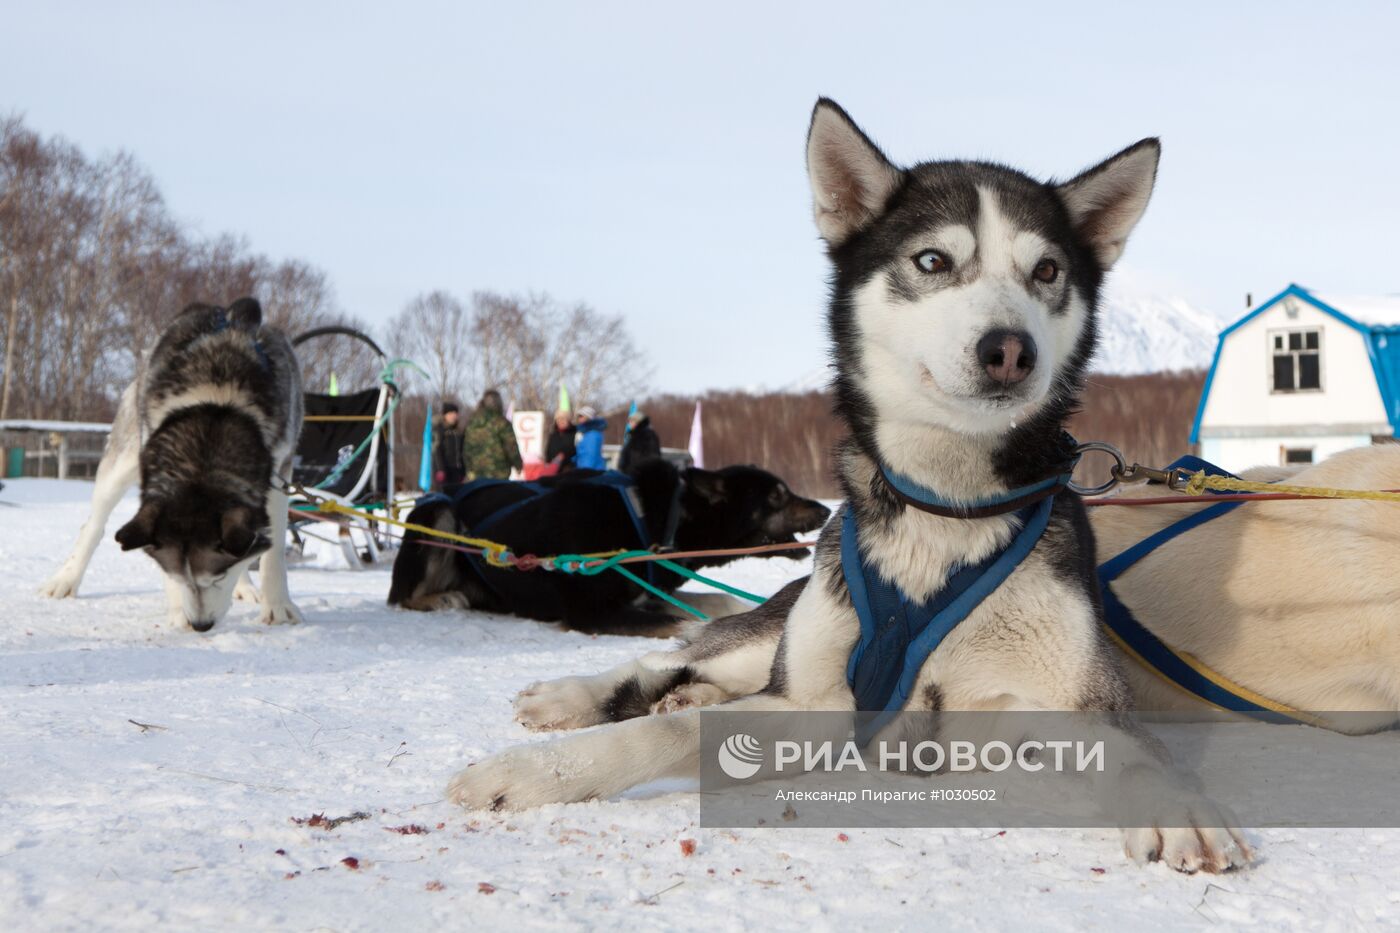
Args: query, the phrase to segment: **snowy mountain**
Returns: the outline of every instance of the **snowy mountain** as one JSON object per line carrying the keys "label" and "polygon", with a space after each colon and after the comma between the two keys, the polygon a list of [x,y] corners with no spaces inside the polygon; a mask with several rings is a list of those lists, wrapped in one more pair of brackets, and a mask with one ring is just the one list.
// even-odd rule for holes
{"label": "snowy mountain", "polygon": [[1211,313],[1195,307],[1182,299],[1110,288],[1103,298],[1099,314],[1100,338],[1098,350],[1092,365],[1094,371],[1109,374],[1136,374],[1168,370],[1199,369],[1209,365],[1217,343],[1217,335],[1227,323]]}

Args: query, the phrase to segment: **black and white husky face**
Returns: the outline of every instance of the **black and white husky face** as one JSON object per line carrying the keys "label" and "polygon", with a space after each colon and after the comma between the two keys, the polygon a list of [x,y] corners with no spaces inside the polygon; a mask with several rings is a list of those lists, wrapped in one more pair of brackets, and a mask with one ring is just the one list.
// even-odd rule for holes
{"label": "black and white husky face", "polygon": [[1095,342],[1094,314],[1102,275],[1121,254],[1126,238],[1147,205],[1160,152],[1156,139],[1142,141],[1065,184],[1043,183],[1001,165],[971,162],[930,162],[907,169],[895,168],[838,106],[824,99],[816,106],[808,140],[808,161],[818,228],[828,243],[836,274],[831,324],[842,386],[882,419],[942,427],[968,435],[999,434],[1073,398]]}
{"label": "black and white husky face", "polygon": [[169,498],[145,498],[136,516],[115,534],[123,550],[142,549],[157,562],[166,576],[168,588],[179,593],[184,620],[194,631],[207,632],[229,611],[238,581],[249,565],[270,547],[270,522],[264,508],[231,503],[206,490],[183,492]]}

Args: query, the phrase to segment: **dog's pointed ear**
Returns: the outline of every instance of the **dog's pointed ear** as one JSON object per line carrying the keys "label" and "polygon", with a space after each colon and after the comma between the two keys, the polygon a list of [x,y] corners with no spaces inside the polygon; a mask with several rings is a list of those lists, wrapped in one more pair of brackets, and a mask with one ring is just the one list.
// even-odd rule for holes
{"label": "dog's pointed ear", "polygon": [[161,508],[154,500],[142,504],[135,516],[115,533],[115,539],[124,551],[142,548],[154,544],[154,529]]}
{"label": "dog's pointed ear", "polygon": [[223,513],[221,518],[220,549],[226,553],[238,557],[247,556],[267,541],[267,537],[261,534],[261,528],[266,525],[266,521],[259,521],[266,515],[257,515],[251,507],[237,506]]}
{"label": "dog's pointed ear", "polygon": [[255,298],[249,297],[237,299],[227,310],[227,314],[230,325],[236,328],[249,331],[255,330],[262,324],[262,310],[260,304]]}
{"label": "dog's pointed ear", "polygon": [[727,491],[725,480],[720,474],[693,467],[685,471],[684,477],[687,487],[695,492],[710,504],[716,504],[726,499]]}
{"label": "dog's pointed ear", "polygon": [[807,164],[814,201],[815,218],[820,234],[834,248],[853,233],[867,225],[878,215],[901,182],[902,174],[834,101],[822,97],[813,111],[807,142]]}
{"label": "dog's pointed ear", "polygon": [[1122,254],[1127,238],[1145,211],[1154,185],[1161,149],[1159,139],[1147,137],[1056,188],[1068,210],[1073,225],[1091,248],[1103,269],[1109,269]]}

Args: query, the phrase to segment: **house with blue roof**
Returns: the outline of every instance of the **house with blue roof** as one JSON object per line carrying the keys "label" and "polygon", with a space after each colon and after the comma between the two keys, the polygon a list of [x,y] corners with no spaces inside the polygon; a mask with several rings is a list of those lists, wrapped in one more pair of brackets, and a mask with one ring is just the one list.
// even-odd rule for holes
{"label": "house with blue roof", "polygon": [[1400,296],[1344,296],[1319,294],[1294,284],[1256,307],[1221,332],[1190,434],[1190,441],[1200,445],[1201,457],[1234,472],[1254,466],[1315,463],[1343,449],[1395,440],[1400,428]]}

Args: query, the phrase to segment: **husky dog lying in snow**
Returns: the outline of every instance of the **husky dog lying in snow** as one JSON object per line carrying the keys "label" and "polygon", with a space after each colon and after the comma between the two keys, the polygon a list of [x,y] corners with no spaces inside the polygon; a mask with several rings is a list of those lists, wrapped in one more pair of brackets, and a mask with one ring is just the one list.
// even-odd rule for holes
{"label": "husky dog lying in snow", "polygon": [[147,364],[145,374],[125,392],[97,474],[90,515],[68,560],[40,591],[54,598],[74,596],[111,513],[128,488],[140,480],[141,504],[135,517],[115,533],[122,550],[144,549],[165,572],[170,622],[206,632],[225,615],[238,588],[240,598],[258,598],[245,573],[260,555],[262,622],[271,624],[301,621],[289,595],[284,557],[288,497],[280,488],[288,481],[304,412],[299,368],[290,343],[281,332],[263,326],[259,302],[246,297],[225,308],[196,304],[183,310],[161,337]]}
{"label": "husky dog lying in snow", "polygon": [[[448,787],[451,798],[470,808],[510,809],[611,796],[656,778],[698,774],[699,711],[682,707],[734,696],[720,708],[734,711],[856,710],[848,666],[864,630],[843,563],[843,526],[852,522],[861,560],[914,603],[933,599],[955,566],[976,566],[1031,528],[1026,513],[983,509],[979,503],[1009,504],[1023,488],[1044,490],[1072,456],[1061,429],[1073,407],[1096,339],[1095,316],[1101,282],[1148,204],[1160,151],[1156,139],[1143,140],[1065,183],[1043,183],[1005,166],[974,162],[935,162],[896,168],[834,102],[821,100],[812,115],[807,154],[817,223],[835,270],[828,323],[836,362],[837,409],[851,432],[837,458],[847,503],[817,544],[814,573],[751,613],[699,629],[691,644],[597,675],[536,684],[517,699],[518,719],[536,729],[570,728],[639,715],[588,733],[506,750],[460,772]],[[1124,714],[1133,703],[1114,651],[1103,634],[1092,538],[1083,505],[1073,495],[1056,495],[1029,552],[920,665],[904,710],[1066,710]],[[1129,757],[1098,779],[1124,807],[1125,849],[1136,860],[1162,860],[1181,871],[1222,871],[1249,863],[1250,850],[1212,802],[1179,786],[1151,742],[1121,715],[1113,715]],[[642,716],[656,702],[674,714]],[[955,506],[927,511],[934,500]]]}
{"label": "husky dog lying in snow", "polygon": [[[1395,505],[1361,500],[1252,502],[1192,529],[1113,581],[1114,592],[1148,629],[1179,653],[1186,653],[1238,684],[1277,703],[1307,712],[1322,725],[1353,734],[1387,728],[1400,723],[1400,575],[1396,573],[1400,536]],[[1400,488],[1400,445],[1379,445],[1346,451],[1307,467],[1260,467],[1241,474],[1248,480],[1309,486],[1372,490]],[[1135,508],[1095,508],[1091,519],[1101,563],[1205,505],[1186,504]],[[1205,707],[1201,701],[1130,659],[1124,661],[1139,710],[1196,711]],[[1163,485],[1126,490],[1128,498],[1173,495]]]}
{"label": "husky dog lying in snow", "polygon": [[[639,465],[629,477],[578,470],[533,485],[505,482],[464,486],[454,498],[434,497],[414,508],[407,521],[464,535],[479,535],[507,544],[516,554],[579,554],[665,543],[680,551],[740,548],[795,541],[795,534],[818,530],[831,513],[823,504],[794,494],[781,479],[757,467],[735,465],[716,471],[677,468],[658,458]],[[389,603],[411,609],[474,608],[563,623],[570,629],[598,634],[622,634],[668,637],[681,629],[673,611],[641,599],[637,587],[614,572],[592,577],[501,570],[456,551],[417,545],[425,536],[410,530],[394,562]],[[684,581],[678,576],[662,569],[651,583],[669,592]],[[733,556],[681,561],[692,569],[729,563]],[[720,614],[733,611],[732,599],[698,600],[688,594],[686,600],[724,606]]]}

